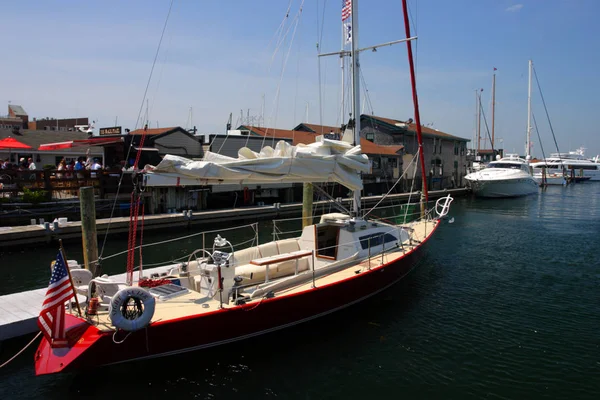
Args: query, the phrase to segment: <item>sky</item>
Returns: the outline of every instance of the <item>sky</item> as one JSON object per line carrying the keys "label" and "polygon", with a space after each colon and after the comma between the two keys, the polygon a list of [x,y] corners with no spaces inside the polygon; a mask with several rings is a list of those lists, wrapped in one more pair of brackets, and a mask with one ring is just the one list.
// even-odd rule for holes
{"label": "sky", "polygon": [[[31,117],[89,117],[99,127],[120,126],[131,129],[142,126],[137,115],[147,116],[151,127],[196,126],[199,132],[223,132],[231,112],[233,125],[241,124],[240,112],[264,119],[263,125],[289,130],[301,122],[340,125],[341,75],[338,57],[317,57],[318,52],[339,51],[341,44],[341,0],[174,0],[145,100],[145,91],[171,0],[86,1],[72,0],[32,0],[2,2],[3,21],[0,27],[4,59],[0,66],[0,104],[21,104]],[[598,68],[600,61],[600,1],[592,0],[409,0],[412,30],[418,37],[415,46],[417,81],[422,123],[457,136],[473,139],[475,126],[475,91],[483,88],[482,103],[489,126],[493,68],[496,73],[496,147],[523,154],[527,122],[528,60],[532,58],[560,151],[568,151],[584,146],[589,157],[600,153],[600,112]],[[404,120],[414,117],[405,43],[361,54],[363,113]],[[400,0],[370,0],[359,3],[359,47],[363,47],[405,38]],[[546,154],[556,151],[540,94],[534,80],[532,107]],[[542,156],[540,143],[533,128],[533,156]]]}

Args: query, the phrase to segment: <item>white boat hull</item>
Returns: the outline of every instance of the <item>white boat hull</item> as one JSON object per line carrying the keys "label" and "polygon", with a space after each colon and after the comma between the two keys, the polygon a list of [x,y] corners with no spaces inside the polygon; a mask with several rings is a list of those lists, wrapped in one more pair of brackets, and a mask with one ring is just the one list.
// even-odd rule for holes
{"label": "white boat hull", "polygon": [[479,197],[497,198],[508,197],[516,197],[530,195],[538,192],[539,186],[533,177],[520,178],[499,180],[469,180],[471,189],[474,194]]}

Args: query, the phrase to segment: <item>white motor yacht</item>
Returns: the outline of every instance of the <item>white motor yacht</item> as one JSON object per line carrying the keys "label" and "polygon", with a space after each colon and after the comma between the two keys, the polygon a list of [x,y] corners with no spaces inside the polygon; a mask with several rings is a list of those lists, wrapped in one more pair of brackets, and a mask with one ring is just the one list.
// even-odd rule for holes
{"label": "white motor yacht", "polygon": [[597,155],[595,159],[587,159],[584,154],[584,147],[577,150],[566,153],[553,153],[549,157],[542,161],[530,164],[535,174],[540,173],[545,167],[548,174],[561,174],[564,169],[568,175],[575,178],[580,177],[588,177],[592,181],[600,181],[600,163]]}
{"label": "white motor yacht", "polygon": [[529,195],[538,192],[538,185],[532,174],[528,161],[515,154],[507,154],[506,156],[496,161],[490,162],[485,169],[466,175],[465,178],[474,194],[480,197],[513,197]]}

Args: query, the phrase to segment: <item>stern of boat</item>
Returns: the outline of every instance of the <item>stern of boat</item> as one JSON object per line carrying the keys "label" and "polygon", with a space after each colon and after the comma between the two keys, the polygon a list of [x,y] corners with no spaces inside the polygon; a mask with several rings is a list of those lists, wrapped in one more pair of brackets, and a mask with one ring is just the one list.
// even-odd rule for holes
{"label": "stern of boat", "polygon": [[52,347],[49,341],[44,336],[34,355],[35,372],[36,376],[61,372],[74,366],[80,358],[96,341],[102,337],[101,332],[93,325],[81,318],[67,314],[65,320],[65,326],[66,334],[69,344],[67,347]]}

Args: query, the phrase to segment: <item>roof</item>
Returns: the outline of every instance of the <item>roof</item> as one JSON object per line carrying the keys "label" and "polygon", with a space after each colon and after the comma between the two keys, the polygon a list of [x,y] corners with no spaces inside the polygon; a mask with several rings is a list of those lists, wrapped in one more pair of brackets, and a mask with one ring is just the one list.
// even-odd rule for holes
{"label": "roof", "polygon": [[[404,121],[388,118],[363,114],[360,119],[373,119],[386,124],[392,127],[396,127],[399,129],[404,129],[410,132],[416,133],[417,126],[413,123],[409,124]],[[434,137],[438,137],[456,140],[465,141],[470,141],[470,139],[467,139],[456,136],[434,129],[425,126],[421,126],[421,130],[422,134],[427,136]]]}
{"label": "roof", "polygon": [[367,154],[390,155],[398,155],[398,152],[405,148],[403,145],[379,145],[375,144],[368,140],[361,138],[361,150],[363,154]]}
{"label": "roof", "polygon": [[284,129],[279,129],[264,127],[259,127],[243,125],[236,129],[242,129],[249,130],[252,134],[268,138],[293,139],[293,145],[297,145],[298,143],[302,143],[307,144],[315,142],[315,139],[318,135],[314,133],[301,131],[297,131]]}
{"label": "roof", "polygon": [[21,105],[19,105],[9,104],[9,110],[11,110],[15,115],[22,116],[28,116],[28,115]]}
{"label": "roof", "polygon": [[333,132],[336,133],[342,133],[341,127],[329,126],[316,124],[302,123],[293,128],[294,131],[301,131],[303,130],[319,134],[325,134]]}
{"label": "roof", "polygon": [[[293,139],[293,144],[296,145],[300,143],[307,144],[313,143],[320,134],[302,131],[279,129],[260,127],[246,126],[242,126],[237,129],[246,129],[252,132],[256,135],[285,139],[283,138]],[[375,144],[361,137],[361,151],[365,154],[380,154],[395,155],[405,147],[401,145],[385,146]],[[319,125],[315,125],[314,126],[319,127]]]}
{"label": "roof", "polygon": [[[0,139],[2,139],[10,136],[21,142],[33,147],[27,150],[29,152],[33,151],[37,152],[40,145],[49,143],[66,142],[75,140],[88,139],[89,135],[85,133],[73,131],[58,131],[36,130],[21,130],[19,134],[15,134],[12,129],[0,129]],[[77,149],[61,149],[60,152],[70,152],[81,153],[81,148]]]}
{"label": "roof", "polygon": [[144,135],[142,134],[151,135],[158,135],[162,134],[169,133],[172,131],[175,131],[180,129],[182,130],[184,129],[176,125],[176,127],[154,128],[150,128],[146,130],[142,129],[139,129],[129,132],[129,135]]}

